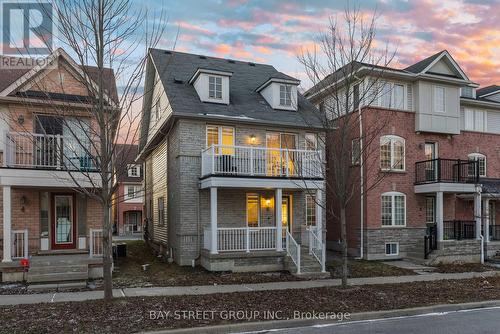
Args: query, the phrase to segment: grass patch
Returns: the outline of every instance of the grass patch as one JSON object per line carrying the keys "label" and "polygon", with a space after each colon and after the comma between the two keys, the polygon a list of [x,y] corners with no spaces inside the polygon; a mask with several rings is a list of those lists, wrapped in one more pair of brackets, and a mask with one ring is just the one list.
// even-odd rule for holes
{"label": "grass patch", "polygon": [[492,271],[496,269],[479,263],[459,263],[443,264],[443,263],[435,266],[436,268],[435,272],[444,273],[454,273],[475,272],[479,272]]}

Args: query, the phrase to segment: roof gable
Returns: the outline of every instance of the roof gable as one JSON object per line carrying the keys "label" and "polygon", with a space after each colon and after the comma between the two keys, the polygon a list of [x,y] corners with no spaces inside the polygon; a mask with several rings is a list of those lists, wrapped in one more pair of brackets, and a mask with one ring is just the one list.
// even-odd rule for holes
{"label": "roof gable", "polygon": [[460,67],[446,49],[408,67],[404,70],[417,74],[426,74],[450,77],[455,77],[464,80],[469,81],[469,79],[465,73]]}

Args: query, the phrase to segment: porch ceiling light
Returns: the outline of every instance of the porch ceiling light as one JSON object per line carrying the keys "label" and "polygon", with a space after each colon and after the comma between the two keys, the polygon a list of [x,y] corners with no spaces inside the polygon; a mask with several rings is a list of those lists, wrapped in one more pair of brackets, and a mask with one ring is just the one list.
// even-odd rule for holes
{"label": "porch ceiling light", "polygon": [[266,205],[268,209],[270,207],[270,203],[271,203],[270,199],[266,199]]}
{"label": "porch ceiling light", "polygon": [[256,141],[256,137],[253,133],[250,137],[250,141],[253,145]]}

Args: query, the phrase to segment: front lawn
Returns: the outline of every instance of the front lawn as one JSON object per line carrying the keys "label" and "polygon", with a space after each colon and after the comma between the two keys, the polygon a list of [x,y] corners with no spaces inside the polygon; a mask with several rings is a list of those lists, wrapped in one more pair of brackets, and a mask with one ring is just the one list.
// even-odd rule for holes
{"label": "front lawn", "polygon": [[[127,257],[119,258],[115,261],[115,271],[113,275],[113,282],[115,287],[136,287],[159,286],[180,286],[203,285],[226,284],[263,283],[268,282],[291,281],[296,281],[301,279],[287,272],[251,273],[210,272],[199,266],[194,267],[186,266],[180,266],[174,263],[168,263],[163,257],[156,257],[148,246],[142,241],[127,241]],[[149,269],[145,272],[141,266],[145,264],[149,264]]]}
{"label": "front lawn", "polygon": [[480,263],[453,263],[449,264],[440,264],[436,265],[436,270],[433,272],[444,273],[454,273],[475,272],[481,272],[498,270],[490,266],[484,265]]}
{"label": "front lawn", "polygon": [[[141,331],[202,326],[240,322],[270,320],[266,315],[272,312],[281,319],[296,319],[296,312],[347,312],[351,313],[457,303],[500,299],[500,276],[462,280],[447,280],[398,284],[370,285],[353,287],[343,290],[337,287],[289,290],[245,292],[191,296],[147,297],[119,298],[107,305],[101,300],[95,300],[83,302],[69,302],[38,305],[25,305],[0,307],[0,332],[5,333],[127,333]],[[230,312],[244,312],[243,318],[230,318]],[[206,311],[202,315],[195,311]]]}

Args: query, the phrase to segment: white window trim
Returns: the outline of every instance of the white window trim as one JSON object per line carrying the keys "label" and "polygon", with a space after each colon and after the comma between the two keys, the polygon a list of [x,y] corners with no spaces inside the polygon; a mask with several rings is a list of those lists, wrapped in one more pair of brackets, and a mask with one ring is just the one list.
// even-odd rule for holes
{"label": "white window trim", "polygon": [[[390,151],[391,157],[390,168],[382,168],[381,166],[381,170],[386,171],[393,171],[402,172],[406,171],[406,146],[405,139],[399,136],[393,135],[383,135],[385,136],[381,136],[380,141],[379,150],[382,145],[383,141],[385,141],[389,140],[390,142]],[[394,142],[399,140],[402,141],[403,145],[403,164],[402,169],[394,168],[395,163],[394,158]],[[381,164],[381,151],[380,153],[380,166]]]}
{"label": "white window trim", "polygon": [[260,227],[261,225],[261,198],[260,194],[256,193],[247,193],[246,196],[246,213],[245,211],[246,218],[245,223],[246,221],[246,227],[253,228],[248,225],[248,197],[251,196],[257,196],[257,200],[258,216],[258,223],[257,227]]}
{"label": "white window trim", "polygon": [[[434,111],[438,113],[445,113],[446,111],[446,88],[443,86],[435,85],[434,88],[433,105],[434,103]],[[438,110],[437,107],[437,91],[438,89],[442,89],[443,91],[443,110]]]}
{"label": "white window trim", "polygon": [[485,165],[484,172],[484,176],[483,174],[479,174],[480,177],[486,177],[487,175],[487,159],[486,155],[485,155],[481,153],[476,153],[478,152],[474,153],[468,154],[468,160],[472,160],[472,159],[476,160],[479,158],[483,158],[484,160],[484,167]]}
{"label": "white window trim", "polygon": [[[464,123],[463,130],[466,131],[480,132],[483,133],[487,132],[488,124],[487,119],[488,121],[488,112],[489,111],[480,109],[481,110],[470,108],[464,108]],[[477,113],[482,113],[483,117],[482,118],[482,130],[479,129],[478,124],[476,121],[476,117]],[[467,124],[467,116],[468,114],[471,118],[471,123]]]}
{"label": "white window trim", "polygon": [[[400,251],[399,250],[399,242],[388,242],[386,243],[385,243],[384,247],[384,251],[386,256],[399,256]],[[394,244],[396,245],[396,250],[397,250],[395,254],[387,254],[386,249],[387,251],[387,245],[391,245]]]}
{"label": "white window trim", "polygon": [[[139,178],[141,175],[140,169],[140,165],[136,164],[131,164],[127,165],[127,173],[128,177],[135,177]],[[132,169],[135,169],[137,171],[137,175],[132,175],[131,172]]]}
{"label": "white window trim", "polygon": [[[375,89],[378,91],[378,95],[375,100],[378,107],[382,108],[398,110],[408,110],[408,84],[403,82],[393,81],[395,82],[389,81],[380,81]],[[390,85],[391,97],[391,104],[395,104],[395,91],[394,86],[399,85],[403,86],[403,108],[397,108],[394,106],[387,107],[382,105],[382,99],[383,97],[381,93],[382,92],[382,88],[384,84]]]}
{"label": "white window trim", "polygon": [[[292,91],[292,85],[288,84],[280,84],[279,87],[279,105],[285,107],[291,107],[293,106]],[[284,87],[285,87],[285,102],[283,105],[281,102],[281,88]],[[289,100],[290,104],[287,104],[287,89],[289,89],[290,93],[289,95],[290,99]]]}
{"label": "white window trim", "polygon": [[[223,78],[222,76],[214,75],[208,75],[208,88],[207,86],[208,91],[207,98],[211,100],[216,100],[218,101],[223,100],[224,95]],[[221,82],[221,98],[217,97],[217,88],[216,90],[217,84],[217,78],[219,78]],[[212,78],[214,78],[214,97],[211,97],[210,94],[210,78],[214,77]]]}
{"label": "white window trim", "polygon": [[307,221],[308,217],[307,216],[307,198],[312,198],[314,203],[315,219],[315,221],[317,219],[316,214],[316,200],[315,198],[316,196],[312,194],[306,194],[305,197],[305,216],[306,226],[316,226],[316,221],[314,223],[314,225],[309,225]]}
{"label": "white window trim", "polygon": [[[125,201],[135,200],[140,198],[142,196],[139,194],[141,191],[141,187],[137,185],[125,185]],[[132,186],[134,189],[134,196],[132,197],[130,197],[129,192],[129,190]]]}
{"label": "white window trim", "polygon": [[[380,214],[381,224],[382,228],[395,228],[406,227],[407,212],[406,199],[406,195],[400,192],[396,192],[392,191],[394,192],[386,192],[381,194],[380,199],[381,209]],[[382,197],[385,196],[390,196],[391,198],[391,225],[383,225],[382,222]],[[402,225],[396,225],[395,222],[395,197],[397,196],[402,196],[404,200],[404,224]]]}
{"label": "white window trim", "polygon": [[236,134],[235,128],[231,126],[227,126],[211,124],[207,124],[205,130],[206,135],[205,138],[206,142],[205,143],[206,148],[208,148],[208,130],[207,132],[208,127],[217,127],[218,135],[218,145],[222,145],[222,133],[223,133],[222,129],[225,128],[231,128],[233,131],[233,141],[232,146],[235,146],[235,142]]}

